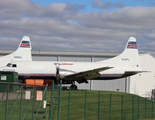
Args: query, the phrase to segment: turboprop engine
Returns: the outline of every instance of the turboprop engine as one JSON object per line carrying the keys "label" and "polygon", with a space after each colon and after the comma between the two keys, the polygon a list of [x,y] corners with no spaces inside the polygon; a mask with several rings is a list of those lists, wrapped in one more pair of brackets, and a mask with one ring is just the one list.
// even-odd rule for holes
{"label": "turboprop engine", "polygon": [[56,67],[56,80],[59,81],[63,79],[66,75],[74,74],[76,72],[68,70],[64,69],[60,69],[60,67]]}

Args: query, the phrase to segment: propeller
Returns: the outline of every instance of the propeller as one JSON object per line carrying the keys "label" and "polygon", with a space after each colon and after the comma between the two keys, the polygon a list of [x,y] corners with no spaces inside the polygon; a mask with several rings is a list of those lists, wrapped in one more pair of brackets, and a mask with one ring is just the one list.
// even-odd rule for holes
{"label": "propeller", "polygon": [[60,67],[57,66],[56,69],[56,82],[59,83],[60,83]]}

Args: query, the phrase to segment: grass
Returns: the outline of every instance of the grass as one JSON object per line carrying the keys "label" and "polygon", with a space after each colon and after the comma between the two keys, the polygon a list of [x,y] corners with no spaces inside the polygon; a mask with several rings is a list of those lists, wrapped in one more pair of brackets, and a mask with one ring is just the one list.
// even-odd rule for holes
{"label": "grass", "polygon": [[[60,116],[61,120],[84,120],[82,119],[89,120],[141,120],[153,120],[154,117],[155,119],[155,105],[153,101],[134,95],[125,93],[118,92],[100,91],[86,91],[84,90],[72,91],[64,90],[66,91],[62,91]],[[45,120],[49,118],[43,118],[44,114],[39,114],[35,117],[34,111],[36,111],[39,107],[39,111],[46,111],[42,107],[42,102],[32,99],[36,97],[31,97],[33,98],[29,101],[24,99],[20,99],[16,101],[16,105],[14,100],[9,100],[8,103],[8,107],[5,106],[7,106],[5,99],[0,106],[0,120],[1,120],[5,119],[6,111],[7,108],[7,118],[10,118],[9,117],[13,120],[18,119],[26,113],[25,118],[25,120],[29,120],[36,117],[37,120]],[[52,105],[52,120],[57,120],[58,116],[58,105]],[[48,102],[49,103],[51,99],[51,92],[47,91],[46,97]],[[46,110],[47,111],[47,117],[50,113],[50,110],[49,112],[50,107],[48,106]],[[54,96],[58,96],[58,91],[54,91]],[[58,102],[58,98],[55,98],[54,102]],[[14,109],[12,109],[14,105],[15,105]],[[40,109],[39,105],[41,105]]]}
{"label": "grass", "polygon": [[[99,120],[97,119],[104,120],[131,120],[135,120],[150,119],[154,118],[155,114],[155,107],[154,102],[135,95],[118,92],[101,91],[100,93],[97,91],[85,91],[79,90],[81,91],[71,91],[70,93],[70,97],[68,96],[69,92],[68,91],[64,91],[62,92],[61,105],[61,120],[68,120],[66,119],[75,120],[79,120],[83,119],[92,120]],[[58,112],[57,106],[54,106],[53,109],[55,111],[53,115],[54,120],[57,119],[57,110]],[[67,103],[69,99],[70,103]]]}
{"label": "grass", "polygon": [[[3,101],[1,98],[3,97],[0,97],[0,120],[15,120],[19,119],[20,120],[20,119],[29,120],[37,118],[37,120],[43,120],[43,116],[46,116],[43,114],[36,114],[34,113],[38,110],[42,112],[43,112],[46,110],[42,108],[43,104],[42,106],[42,101],[37,101],[36,99],[36,95],[34,91],[34,95],[32,91],[31,93],[31,99],[29,100],[24,99],[25,95],[25,91],[21,96],[20,92],[12,92],[10,93],[9,91],[8,96],[8,100],[6,100],[6,94],[3,98]],[[2,92],[1,94],[3,94]],[[17,97],[14,97],[15,96]]]}

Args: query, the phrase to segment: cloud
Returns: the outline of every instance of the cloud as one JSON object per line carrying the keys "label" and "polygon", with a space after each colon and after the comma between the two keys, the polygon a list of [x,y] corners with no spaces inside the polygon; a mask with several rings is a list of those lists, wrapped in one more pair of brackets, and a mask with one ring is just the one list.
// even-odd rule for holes
{"label": "cloud", "polygon": [[[40,4],[37,4],[29,0],[23,0],[22,2],[19,0],[9,1],[11,0],[6,0],[4,1],[0,1],[0,17],[1,15],[0,24],[0,32],[1,34],[0,39],[4,41],[0,43],[1,49],[16,49],[19,43],[21,38],[25,35],[29,36],[32,42],[32,46],[33,50],[50,50],[57,51],[55,50],[64,51],[101,51],[108,52],[106,51],[117,52],[121,52],[124,48],[129,37],[133,36],[137,39],[140,50],[145,51],[153,51],[154,47],[151,46],[154,44],[154,32],[155,26],[154,22],[155,18],[155,7],[125,7],[111,11],[104,10],[100,12],[81,12],[81,10],[85,9],[85,5],[71,4],[57,3],[51,4],[48,6],[44,6]],[[111,2],[111,6],[116,6],[116,4],[112,3]],[[148,44],[145,44],[147,40]],[[7,3],[10,2],[10,4]]]}
{"label": "cloud", "polygon": [[17,19],[23,17],[39,17],[43,18],[44,17],[51,18],[55,18],[63,16],[64,17],[68,17],[72,15],[77,14],[78,11],[84,9],[85,6],[83,5],[69,4],[59,3],[55,3],[48,6],[43,6],[39,4],[34,3],[29,0],[16,0],[12,1],[8,0],[5,0],[5,3],[4,1],[0,1],[0,11],[1,19]]}
{"label": "cloud", "polygon": [[138,2],[145,3],[155,6],[155,1],[153,0],[134,0]]}
{"label": "cloud", "polygon": [[155,43],[155,30],[154,30],[151,32],[147,33],[146,37],[150,39],[154,40]]}
{"label": "cloud", "polygon": [[117,3],[109,2],[104,2],[101,0],[96,0],[91,4],[95,7],[104,9],[113,8],[121,8],[125,7],[125,3],[121,1],[122,2],[115,2]]}

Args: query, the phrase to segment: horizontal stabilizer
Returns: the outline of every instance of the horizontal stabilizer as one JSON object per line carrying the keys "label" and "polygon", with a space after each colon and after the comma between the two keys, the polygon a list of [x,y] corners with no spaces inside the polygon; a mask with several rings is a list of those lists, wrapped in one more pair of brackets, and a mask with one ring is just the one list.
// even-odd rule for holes
{"label": "horizontal stabilizer", "polygon": [[139,73],[148,72],[152,72],[150,71],[125,71],[125,75],[134,75]]}

